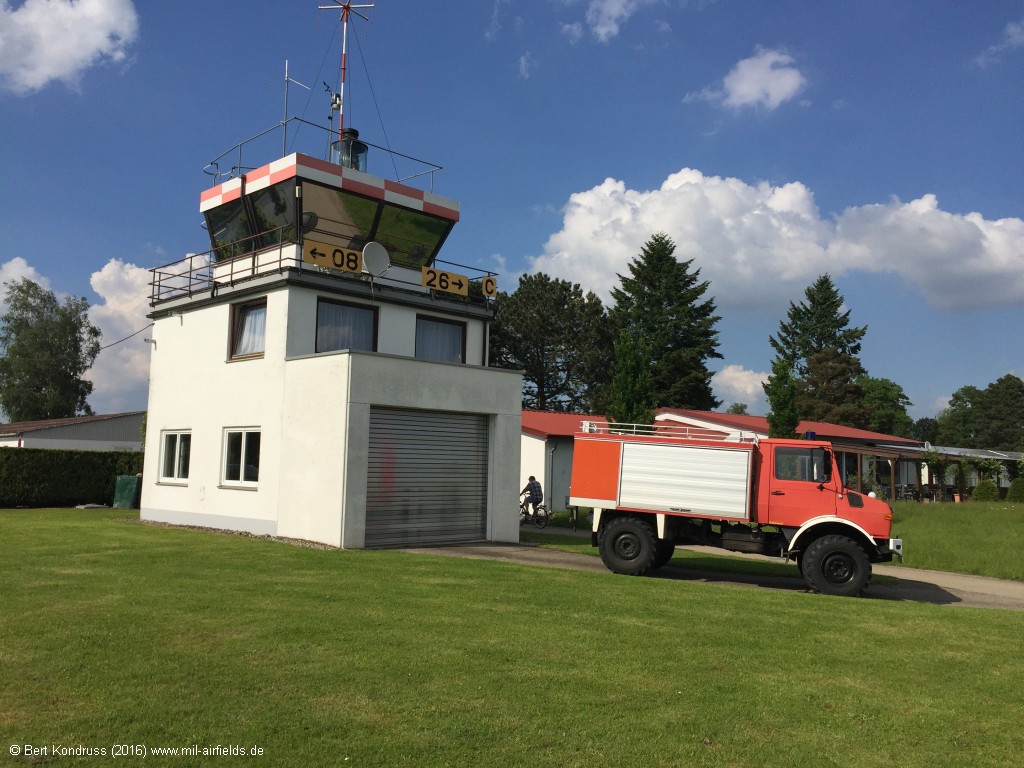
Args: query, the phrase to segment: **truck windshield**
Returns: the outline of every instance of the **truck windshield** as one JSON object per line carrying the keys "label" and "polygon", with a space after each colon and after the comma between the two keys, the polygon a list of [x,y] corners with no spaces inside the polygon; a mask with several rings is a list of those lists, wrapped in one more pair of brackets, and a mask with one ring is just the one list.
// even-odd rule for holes
{"label": "truck windshield", "polygon": [[831,454],[825,449],[820,447],[808,448],[786,447],[775,447],[775,478],[782,480],[803,481],[819,483],[828,482],[831,478]]}

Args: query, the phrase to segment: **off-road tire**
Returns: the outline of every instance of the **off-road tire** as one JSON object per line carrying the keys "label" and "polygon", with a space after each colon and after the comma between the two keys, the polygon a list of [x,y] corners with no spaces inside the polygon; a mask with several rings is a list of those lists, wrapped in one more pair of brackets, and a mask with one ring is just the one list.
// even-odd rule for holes
{"label": "off-road tire", "polygon": [[871,576],[871,564],[867,555],[858,543],[848,537],[840,535],[827,535],[815,540],[806,548],[800,561],[800,565],[805,581],[815,591],[823,594],[839,596],[860,596],[869,585]]}
{"label": "off-road tire", "polygon": [[655,559],[657,540],[653,529],[646,523],[636,518],[619,516],[606,525],[599,539],[599,549],[602,560],[608,569],[617,574],[640,576],[648,572],[652,567]]}
{"label": "off-road tire", "polygon": [[655,557],[651,567],[652,569],[656,569],[660,568],[669,562],[675,554],[675,542],[660,540],[656,542],[656,548]]}

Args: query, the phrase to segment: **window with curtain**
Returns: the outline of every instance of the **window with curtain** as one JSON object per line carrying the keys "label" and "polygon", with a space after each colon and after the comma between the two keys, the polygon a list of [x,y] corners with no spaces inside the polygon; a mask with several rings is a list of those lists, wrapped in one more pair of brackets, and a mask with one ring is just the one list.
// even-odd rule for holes
{"label": "window with curtain", "polygon": [[187,480],[189,475],[191,432],[163,432],[163,457],[161,465],[161,480],[166,481]]}
{"label": "window with curtain", "polygon": [[224,463],[223,480],[224,484],[254,485],[258,482],[259,474],[261,439],[261,431],[257,429],[226,429],[224,440]]}
{"label": "window with curtain", "polygon": [[423,316],[418,316],[416,326],[415,357],[422,359],[446,362],[461,363],[465,362],[465,324],[458,322]]}
{"label": "window with curtain", "polygon": [[264,352],[267,304],[265,299],[256,302],[233,306],[231,358],[237,358],[262,356]]}
{"label": "window with curtain", "polygon": [[377,308],[372,306],[346,303],[320,299],[317,308],[317,318],[315,351],[318,353],[345,349],[369,351],[376,351],[377,321]]}

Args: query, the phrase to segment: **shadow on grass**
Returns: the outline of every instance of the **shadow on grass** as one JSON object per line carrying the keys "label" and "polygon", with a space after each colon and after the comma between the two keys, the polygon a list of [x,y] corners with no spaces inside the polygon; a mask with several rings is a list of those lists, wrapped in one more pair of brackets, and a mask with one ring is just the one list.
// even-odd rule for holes
{"label": "shadow on grass", "polygon": [[[660,569],[649,574],[651,578],[749,586],[779,590],[807,592],[808,588],[795,564],[776,560],[726,555],[716,555],[690,551],[679,548],[671,561]],[[870,599],[894,601],[908,601],[944,605],[962,602],[960,597],[936,585],[914,579],[911,571],[905,577],[873,575],[871,584],[863,596]],[[526,528],[521,530],[521,540],[544,548],[594,557],[599,557],[597,549],[591,546],[588,536],[550,528],[542,532]]]}

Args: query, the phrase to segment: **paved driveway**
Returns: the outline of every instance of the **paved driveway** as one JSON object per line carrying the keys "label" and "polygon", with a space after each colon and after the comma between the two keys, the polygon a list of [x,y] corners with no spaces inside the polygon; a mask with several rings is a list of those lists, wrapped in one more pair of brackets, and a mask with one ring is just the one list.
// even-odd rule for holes
{"label": "paved driveway", "polygon": [[[876,564],[873,568],[874,574],[892,578],[884,583],[874,582],[865,593],[865,599],[908,601],[945,605],[1024,611],[1024,583],[1019,582]],[[497,560],[544,567],[592,571],[607,574],[609,578],[620,578],[609,572],[598,557],[546,549],[527,544],[507,544],[488,543],[404,549],[405,551],[443,556]],[[794,577],[760,576],[703,571],[669,565],[659,569],[651,577],[684,581],[734,585],[739,587],[799,591],[807,591],[806,585],[793,566]],[[704,547],[679,547],[684,549],[721,555],[723,550]]]}

